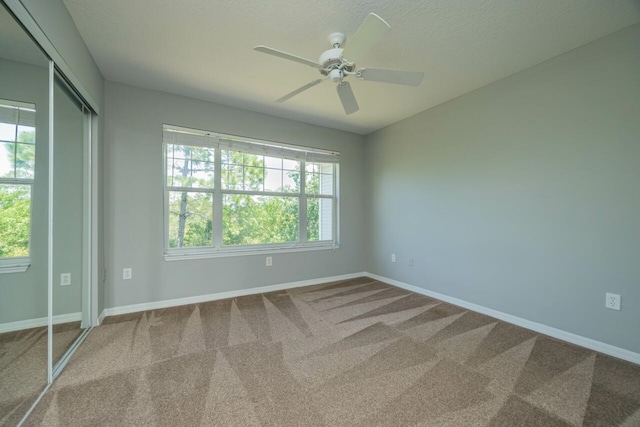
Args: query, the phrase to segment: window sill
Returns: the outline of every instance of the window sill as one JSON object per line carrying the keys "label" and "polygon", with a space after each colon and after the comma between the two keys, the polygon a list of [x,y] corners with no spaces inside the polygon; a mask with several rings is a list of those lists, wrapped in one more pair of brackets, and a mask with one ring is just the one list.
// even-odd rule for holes
{"label": "window sill", "polygon": [[319,245],[289,248],[274,248],[254,249],[232,250],[213,252],[193,252],[171,253],[165,253],[164,256],[165,261],[177,261],[201,259],[228,257],[247,256],[264,255],[284,253],[291,253],[312,251],[325,250],[335,250],[339,248],[339,245],[330,244],[326,245]]}
{"label": "window sill", "polygon": [[30,261],[26,263],[12,264],[8,264],[4,265],[0,264],[0,274],[21,273],[26,272],[30,266]]}

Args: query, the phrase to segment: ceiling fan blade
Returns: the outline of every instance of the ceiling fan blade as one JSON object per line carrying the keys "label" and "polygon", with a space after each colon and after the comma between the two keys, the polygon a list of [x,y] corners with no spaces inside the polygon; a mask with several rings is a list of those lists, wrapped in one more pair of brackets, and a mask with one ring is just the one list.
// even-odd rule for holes
{"label": "ceiling fan blade", "polygon": [[390,25],[380,17],[374,13],[370,13],[351,39],[347,41],[346,46],[343,52],[343,57],[352,62],[356,62],[368,51],[383,38],[390,29]]}
{"label": "ceiling fan blade", "polygon": [[424,78],[424,72],[420,72],[397,70],[370,68],[362,68],[356,71],[356,78],[363,80],[413,86],[419,86]]}
{"label": "ceiling fan blade", "polygon": [[324,80],[325,79],[318,79],[316,80],[311,82],[291,92],[275,101],[275,102],[280,103],[281,103],[306,90],[318,84]]}
{"label": "ceiling fan blade", "polygon": [[342,82],[337,85],[337,89],[338,95],[340,99],[346,114],[350,114],[360,110],[356,100],[353,92],[348,82]]}
{"label": "ceiling fan blade", "polygon": [[323,67],[318,63],[314,61],[301,57],[282,51],[265,46],[260,45],[254,47],[254,50],[260,52],[268,54],[293,61],[307,65],[311,67],[318,68]]}

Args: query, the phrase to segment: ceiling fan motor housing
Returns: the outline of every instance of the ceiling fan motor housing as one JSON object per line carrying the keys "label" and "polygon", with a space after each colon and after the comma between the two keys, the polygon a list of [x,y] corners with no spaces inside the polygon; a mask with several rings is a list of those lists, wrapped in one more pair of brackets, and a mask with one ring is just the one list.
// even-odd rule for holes
{"label": "ceiling fan motor housing", "polygon": [[340,64],[342,60],[342,56],[343,48],[333,48],[328,50],[327,50],[322,53],[319,58],[319,63],[325,68],[330,68],[333,66],[341,65]]}
{"label": "ceiling fan motor housing", "polygon": [[333,48],[328,50],[327,50],[321,54],[318,61],[322,66],[320,71],[324,76],[328,75],[332,70],[336,70],[338,69],[350,72],[355,68],[355,64],[352,64],[344,60],[342,56],[343,50],[342,48]]}

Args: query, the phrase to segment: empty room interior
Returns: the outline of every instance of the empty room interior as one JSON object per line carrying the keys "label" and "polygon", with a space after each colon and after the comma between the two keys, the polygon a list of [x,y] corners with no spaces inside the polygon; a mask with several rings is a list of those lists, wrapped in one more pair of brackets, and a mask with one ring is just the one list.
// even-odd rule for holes
{"label": "empty room interior", "polygon": [[299,1],[3,0],[0,9],[0,426],[252,426],[640,426],[640,0],[488,0],[479,2],[426,0]]}

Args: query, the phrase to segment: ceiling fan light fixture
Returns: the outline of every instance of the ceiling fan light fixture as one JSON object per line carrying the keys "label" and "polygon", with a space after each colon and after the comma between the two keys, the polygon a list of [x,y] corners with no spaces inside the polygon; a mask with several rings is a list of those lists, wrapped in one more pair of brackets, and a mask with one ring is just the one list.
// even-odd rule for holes
{"label": "ceiling fan light fixture", "polygon": [[339,83],[342,81],[343,77],[343,72],[339,69],[334,69],[329,72],[329,77],[333,83]]}

